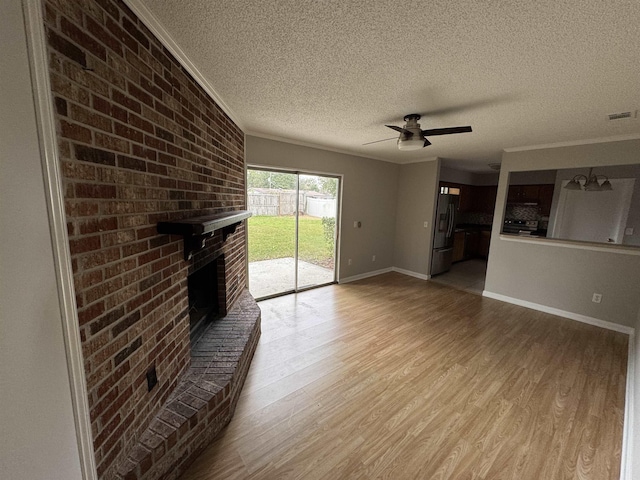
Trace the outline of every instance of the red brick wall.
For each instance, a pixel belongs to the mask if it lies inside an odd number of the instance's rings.
[[[226,305],[229,309],[246,283],[244,264],[244,225],[223,243],[219,232],[191,262],[183,261],[182,238],[156,234],[156,222],[245,208],[244,157],[243,134],[120,0],[44,0],[46,32],[49,44],[51,81],[55,104],[59,148],[64,185],[69,236],[97,465],[101,478],[109,478],[166,399],[189,362],[187,272],[224,252],[227,277]],[[155,364],[159,382],[151,392],[147,392],[146,371]]]

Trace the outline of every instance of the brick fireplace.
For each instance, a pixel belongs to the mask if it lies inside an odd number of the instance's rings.
[[[191,77],[123,2],[118,0],[42,0],[49,48],[49,69],[56,114],[57,132],[80,334],[82,342],[96,462],[100,478],[173,478],[231,418],[259,333],[259,311],[247,290],[245,224],[239,223],[234,233],[217,231],[206,240],[204,248],[185,261],[182,236],[158,233],[158,223],[245,209],[244,134]],[[190,344],[188,276],[215,259],[221,264],[216,267],[222,278],[218,304],[221,317],[193,349]]]

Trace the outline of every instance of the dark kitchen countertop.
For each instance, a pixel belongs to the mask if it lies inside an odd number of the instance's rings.
[[[546,231],[542,231],[538,230],[539,231],[534,231],[528,234],[526,233],[505,232],[501,232],[501,235],[505,235],[518,237],[529,238],[546,238]]]
[[[459,224],[457,225],[456,226],[456,231],[491,231],[492,227],[491,225],[479,224]]]

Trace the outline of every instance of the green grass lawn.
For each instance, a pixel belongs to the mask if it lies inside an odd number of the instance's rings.
[[[248,219],[248,240],[249,262],[272,259],[290,257],[294,257],[295,239],[295,216],[253,216]],[[321,218],[299,216],[299,259],[329,268],[333,268],[333,242],[328,242],[325,238],[323,225]]]

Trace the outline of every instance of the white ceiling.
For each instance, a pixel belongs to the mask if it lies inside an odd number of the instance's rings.
[[[636,0],[470,1],[451,0],[426,2],[333,0],[141,0],[211,85],[231,115],[248,134],[272,137],[398,163],[407,163],[435,157],[444,158],[446,164],[473,171],[488,170],[487,163],[499,162],[502,149],[640,133],[640,119],[608,121],[607,114],[640,109],[640,2]],[[416,152],[398,152],[395,140],[365,146],[361,144],[398,136],[384,124],[403,125],[403,116],[409,113],[420,113],[422,129],[471,125],[474,133],[432,137],[432,145]]]

